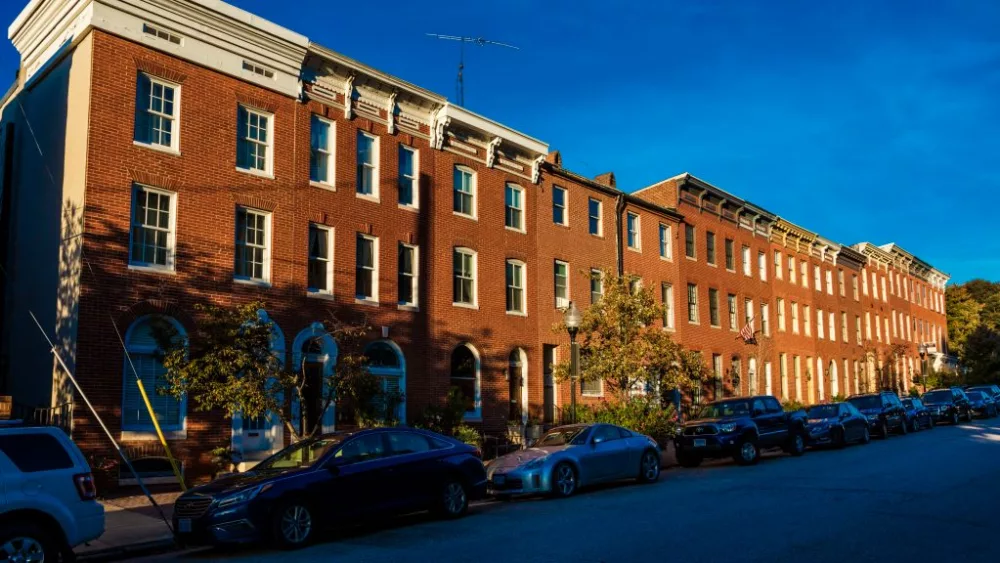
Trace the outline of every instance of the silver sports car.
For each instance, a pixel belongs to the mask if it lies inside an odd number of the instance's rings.
[[[530,448],[505,455],[490,462],[487,466],[488,492],[497,497],[544,493],[559,497],[569,497],[580,487],[603,482],[632,478],[645,483],[657,481],[660,473],[660,448],[652,438],[614,425],[597,423],[560,426],[549,431]]]

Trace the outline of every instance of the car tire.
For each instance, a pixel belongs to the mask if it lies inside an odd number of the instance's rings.
[[[742,438],[737,444],[736,452],[732,455],[737,464],[744,466],[754,465],[759,461],[760,453],[759,447],[755,439],[751,438]]]
[[[654,449],[647,449],[640,458],[640,463],[639,474],[637,480],[641,483],[652,483],[657,481],[660,476],[660,456]]]
[[[571,496],[576,493],[578,486],[578,476],[574,467],[569,462],[561,462],[554,467],[552,477],[552,496],[558,498],[566,498]]]
[[[40,556],[46,561],[58,561],[60,555],[63,550],[57,540],[42,527],[34,524],[15,525],[0,534],[0,547],[9,545],[15,552],[6,554],[8,559],[18,555],[22,556],[19,560],[26,561],[36,560]]]
[[[928,417],[928,422],[927,427],[929,430],[935,428],[936,424],[932,415],[931,417]]]
[[[966,421],[968,422],[972,422],[974,418],[973,412],[970,408],[966,413]]]
[[[879,432],[881,439],[888,439],[889,435],[889,430],[888,423],[883,420],[880,425]]]
[[[315,536],[317,522],[311,510],[305,502],[297,500],[280,503],[272,513],[272,529],[271,539],[278,548],[289,550],[298,549],[309,545]]]
[[[919,432],[921,428],[920,421],[919,423],[919,418],[915,417],[914,418],[912,424],[911,430],[914,432]]]
[[[863,432],[863,436],[861,442],[862,444],[867,445],[871,443],[871,436],[869,428],[867,424],[866,425]]]
[[[805,436],[801,431],[795,430],[792,434],[789,439],[788,443],[786,447],[786,452],[791,455],[796,457],[801,456],[805,453],[807,441]]]
[[[453,477],[449,477],[441,487],[434,508],[434,512],[439,516],[446,519],[456,519],[462,517],[467,513],[469,504],[467,488],[462,481]]]
[[[831,431],[832,435],[831,441],[834,448],[839,449],[844,448],[847,444],[845,433],[842,429],[835,429]]]
[[[900,435],[904,435],[908,434],[909,431],[908,424],[905,419],[901,421],[900,425],[900,429],[899,431]]]
[[[958,425],[960,421],[960,418],[957,410],[955,410],[952,415],[951,422],[954,425]]]
[[[701,465],[703,458],[696,454],[687,453],[682,450],[677,452],[676,456],[678,464],[682,467],[689,468],[695,468]]]

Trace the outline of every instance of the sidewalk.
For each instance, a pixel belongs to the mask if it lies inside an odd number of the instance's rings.
[[[78,548],[74,551],[80,559],[87,561],[99,561],[130,556],[139,556],[158,551],[168,550],[174,547],[172,533],[148,498],[142,495],[109,499],[101,501],[106,511],[105,531],[100,538]],[[174,501],[181,494],[178,492],[153,494],[153,497],[163,510],[164,514],[169,521],[172,515]]]

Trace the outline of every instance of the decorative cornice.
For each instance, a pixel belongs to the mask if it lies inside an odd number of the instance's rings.
[[[395,122],[396,102],[398,91],[394,90],[390,95],[386,109],[387,113],[387,128],[389,134],[395,134],[396,132]]]
[[[352,73],[345,78],[343,88],[344,112],[344,117],[347,119],[351,119],[353,115],[353,110],[354,84],[355,76]]]
[[[532,162],[531,175],[531,181],[536,184],[540,182],[542,166],[545,161],[546,157],[544,156],[539,156]]]
[[[497,151],[502,141],[502,137],[495,137],[491,140],[490,140],[487,146],[486,159],[486,166],[492,168],[496,160],[497,155]]]

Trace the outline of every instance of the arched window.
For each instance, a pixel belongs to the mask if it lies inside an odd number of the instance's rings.
[[[368,368],[383,368],[398,369],[400,366],[400,358],[395,349],[388,343],[384,341],[378,341],[370,343],[365,350],[365,354],[368,360]]]
[[[384,420],[393,423],[406,423],[405,409],[406,375],[405,359],[402,352],[396,344],[390,340],[381,340],[370,343],[364,351],[368,361],[367,368],[370,373],[380,379],[381,387],[384,397],[388,401],[399,401],[392,404],[388,403],[384,405]]]
[[[481,418],[480,383],[480,362],[477,352],[468,344],[461,344],[451,354],[450,386],[458,389],[465,398],[466,408],[465,418]]]
[[[186,333],[181,325],[169,316],[149,315],[140,318],[131,325],[125,335],[126,356],[123,371],[122,430],[128,431],[151,432],[155,429],[135,378],[138,374],[162,430],[166,432],[175,432],[184,430],[186,414],[186,399],[179,400],[167,395],[161,395],[157,390],[167,385],[166,370],[159,358],[161,350],[159,343],[164,339],[186,343]]]

